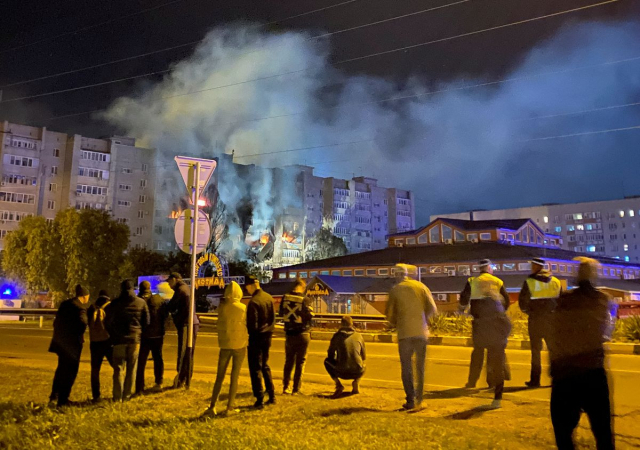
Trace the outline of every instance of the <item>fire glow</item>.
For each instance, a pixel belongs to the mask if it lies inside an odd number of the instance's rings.
[[[288,243],[290,243],[294,242],[296,238],[291,234],[287,232],[284,232],[282,236],[282,240]]]

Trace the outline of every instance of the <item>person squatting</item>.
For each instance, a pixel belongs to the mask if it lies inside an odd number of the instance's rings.
[[[101,291],[96,301],[88,307],[90,292],[81,285],[75,287],[75,296],[61,303],[55,318],[53,336],[49,350],[59,356],[49,401],[59,407],[70,405],[69,397],[78,372],[85,331],[89,327],[92,401],[101,402],[100,371],[105,358],[113,369],[112,401],[122,402],[145,392],[144,374],[149,354],[153,357],[155,383],[150,391],[162,392],[164,380],[163,346],[166,320],[171,316],[178,334],[177,366],[172,388],[189,388],[193,372],[195,344],[199,323],[194,311],[192,348],[187,346],[190,297],[190,290],[178,273],[171,273],[165,282],[158,284],[158,294],[152,293],[149,282],[142,281],[136,294],[132,280],[123,280],[118,297],[111,300],[106,291]],[[518,298],[519,307],[527,315],[531,349],[531,372],[527,388],[540,388],[542,340],[549,350],[551,385],[551,418],[558,449],[574,449],[572,435],[583,411],[587,414],[599,449],[615,448],[609,379],[605,365],[604,343],[610,331],[610,297],[596,288],[599,262],[581,257],[575,289],[563,293],[561,282],[549,272],[542,258],[530,260],[532,272],[524,283]],[[234,281],[227,284],[218,310],[217,333],[219,350],[217,371],[210,404],[203,416],[238,414],[235,403],[241,366],[247,358],[255,409],[276,404],[276,390],[269,362],[269,356],[277,316],[283,320],[285,337],[282,394],[300,395],[314,316],[305,280],[298,279],[283,297],[277,315],[273,297],[262,289],[258,279],[248,276],[245,288],[251,298],[247,304],[242,303],[243,289]],[[463,389],[475,389],[487,353],[487,383],[494,392],[494,399],[485,409],[501,408],[505,382],[511,379],[505,351],[512,325],[506,313],[511,303],[503,281],[494,275],[491,260],[484,259],[478,262],[479,274],[468,279],[460,295],[459,306],[472,316],[472,351],[468,380]],[[399,263],[394,268],[395,284],[390,290],[386,310],[387,321],[397,333],[402,385],[406,394],[402,410],[416,411],[424,407],[424,390],[429,318],[438,311],[429,288],[419,280],[417,267]],[[342,316],[339,329],[331,338],[324,367],[336,386],[331,398],[340,398],[346,389],[340,380],[351,380],[351,394],[360,394],[360,382],[366,371],[366,351],[363,336],[356,330],[352,317]],[[230,363],[230,384],[226,407],[219,409],[218,401]]]

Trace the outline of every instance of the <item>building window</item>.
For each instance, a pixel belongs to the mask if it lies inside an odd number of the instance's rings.
[[[586,251],[589,252],[595,252],[596,250],[596,246],[592,245],[590,245],[586,247]]]
[[[358,269],[354,270],[354,276],[364,276],[364,270],[362,269]]]
[[[25,167],[37,167],[37,163],[34,164],[34,159],[32,158],[17,156],[11,155],[7,155],[5,156],[9,156],[9,164],[11,165]]]
[[[491,233],[480,233],[480,239],[483,240],[491,240]]]
[[[145,163],[143,163],[142,166],[142,171],[143,173],[147,173],[148,169],[148,165]]]
[[[629,217],[634,217],[635,213],[634,214],[634,210],[629,210],[628,213]]]
[[[278,275],[278,279],[286,279],[286,274],[287,276],[286,272],[280,272]]]
[[[58,166],[52,166],[51,169],[51,175],[57,175],[58,173]]]
[[[516,263],[505,263],[501,266],[503,267],[503,271],[515,271],[516,269]]]
[[[444,273],[449,274],[453,273],[454,275],[455,273],[455,266],[444,266],[443,271],[444,269]]]
[[[351,276],[353,275],[353,271],[351,270],[343,270],[342,272],[343,276]]]
[[[562,232],[562,228],[561,226],[557,226],[556,228],[555,226],[555,232],[558,233]]]
[[[290,272],[289,274],[289,278],[291,279],[295,279],[297,276],[297,272]]]
[[[96,195],[107,195],[108,189],[105,187],[78,184],[76,190],[77,193]]]
[[[455,230],[454,234],[454,238],[456,242],[464,242],[465,240],[465,234],[457,230]]]
[[[518,263],[518,270],[521,271],[530,271],[531,269],[531,263]]]
[[[79,176],[83,176],[101,179],[108,179],[108,173],[109,172],[91,168],[79,167]]]
[[[54,148],[53,151],[53,157],[59,157],[60,155],[60,150],[58,148]]]
[[[50,183],[49,186],[49,191],[52,192],[57,192],[57,184],[55,183]]]
[[[402,246],[404,243],[404,239],[395,239],[394,242],[396,246]]]
[[[308,273],[306,272],[300,272],[299,274],[300,278],[307,278]]]
[[[551,270],[553,271],[557,271],[558,267],[558,265],[556,264],[551,264]]]
[[[130,168],[122,168],[122,173],[127,174],[132,174],[133,172],[134,171]]]
[[[339,276],[341,275],[341,271],[339,270],[332,270],[330,275]],[[293,273],[295,273],[294,271]]]
[[[47,204],[47,208],[50,210],[54,210],[55,208],[55,201],[49,200]]]
[[[430,266],[429,269],[429,273],[433,274],[442,273],[442,266]]]
[[[138,213],[138,217],[139,219],[143,219],[144,217],[144,212],[143,210],[139,210]]]
[[[35,196],[31,194],[26,194],[6,192],[0,191],[0,202],[20,203],[33,204],[35,200]]]
[[[457,269],[459,274],[463,275],[467,275],[471,273],[470,272],[471,269],[469,265],[459,265]]]
[[[439,243],[441,242],[440,237],[440,229],[438,225],[436,225],[429,230],[429,239],[431,243]]]
[[[623,247],[623,249],[625,252],[629,250],[629,248],[628,244],[624,244]]]
[[[406,241],[407,245],[415,245],[416,243],[416,239],[414,238],[407,238]]]
[[[109,162],[109,155],[105,153],[89,151],[83,150],[81,153],[81,159],[82,159],[101,162]]]
[[[389,273],[389,269],[387,268],[383,269],[378,269],[378,275],[387,276]]]
[[[584,225],[580,224],[579,223],[576,227],[576,229],[580,231],[584,231],[585,228]]]
[[[154,232],[157,234],[162,234],[163,230],[163,227],[159,225],[156,225],[154,228]]]
[[[575,226],[573,225],[568,225],[567,227],[567,231],[570,231],[571,232],[575,231]]]
[[[546,223],[550,222],[549,221],[549,220],[548,216],[544,216],[543,218],[543,222]]]
[[[424,233],[419,236],[418,237],[418,243],[421,244],[427,244],[428,242],[428,238],[426,233]]]
[[[369,276],[375,276],[377,271],[375,270],[377,269],[367,269],[366,271],[366,275]]]
[[[564,265],[559,265],[559,271],[563,273],[566,272],[566,266]]]
[[[118,206],[126,207],[130,207],[132,202],[123,200],[118,200],[117,203]]]
[[[467,234],[467,240],[471,242],[477,241],[478,240],[478,236],[477,233],[469,233],[471,234]]]
[[[139,203],[145,203],[146,201],[146,196],[144,195],[140,195],[139,198]]]
[[[130,191],[132,188],[132,186],[127,184],[119,184],[119,190],[124,191]]]
[[[147,184],[147,180],[145,179],[141,179],[140,182],[140,188],[146,188]]]
[[[116,221],[117,222],[121,224],[126,224],[128,223],[128,219],[126,218],[117,218]]]
[[[137,227],[136,230],[135,235],[137,236],[141,236],[143,235],[144,227]]]
[[[453,237],[452,232],[452,228],[448,226],[444,225],[442,225],[442,236],[443,242],[452,241]]]

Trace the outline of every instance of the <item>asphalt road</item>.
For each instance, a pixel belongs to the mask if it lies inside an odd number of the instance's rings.
[[[47,361],[54,365],[56,356],[47,352],[52,330],[17,324],[0,324],[0,362],[7,358],[29,361]],[[426,379],[428,390],[444,390],[462,387],[466,382],[471,349],[463,347],[429,346]],[[640,356],[626,355],[609,355],[608,360],[614,388],[614,404],[617,411],[621,412],[640,408]],[[396,344],[367,343],[367,372],[362,382],[362,388],[372,387],[402,390],[399,361]],[[505,398],[549,400],[550,388],[533,389],[522,389],[529,376],[529,352],[521,350],[507,350],[507,357],[512,369],[512,380],[507,382]],[[196,345],[195,364],[196,377],[213,381],[216,368],[218,351],[216,334],[205,329],[198,336]],[[328,345],[328,341],[311,341],[305,375],[309,381],[332,383],[324,369],[323,363]],[[274,337],[270,360],[277,388],[281,389],[282,368],[284,363],[284,338]],[[170,332],[165,339],[164,353],[166,370],[165,379],[171,380],[175,374],[176,336]],[[89,370],[89,347],[85,345],[82,358],[81,372]],[[152,376],[151,361],[147,368],[147,377]],[[484,387],[484,372],[477,387]],[[550,379],[543,377],[543,385],[548,385]],[[242,375],[247,375],[246,362]]]

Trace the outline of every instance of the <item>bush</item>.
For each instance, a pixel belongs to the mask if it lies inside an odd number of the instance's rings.
[[[616,321],[616,331],[614,331],[614,337],[617,330],[620,330],[620,333],[623,338],[629,341],[640,341],[640,315],[635,315]]]

